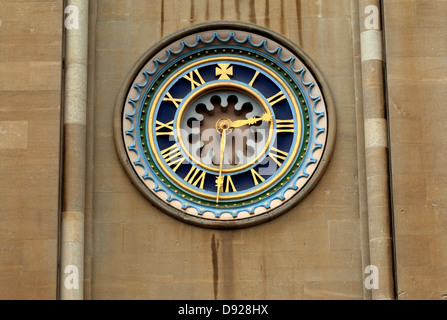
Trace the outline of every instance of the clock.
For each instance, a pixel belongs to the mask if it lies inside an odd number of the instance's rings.
[[[117,98],[114,127],[117,152],[129,177],[137,188],[156,206],[168,214],[185,222],[209,228],[242,228],[268,221],[291,209],[314,188],[328,164],[335,140],[335,112],[328,87],[315,65],[303,51],[284,37],[264,28],[244,23],[217,22],[197,25],[180,31],[162,40],[144,54],[131,71]]]

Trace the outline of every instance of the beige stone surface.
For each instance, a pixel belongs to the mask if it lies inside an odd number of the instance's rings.
[[[28,121],[0,121],[0,149],[27,149],[28,143]]]
[[[62,1],[15,1],[5,0],[0,2],[0,179],[0,299],[55,299],[57,295],[58,215],[59,199],[60,125],[62,30]]]
[[[447,223],[447,186],[445,182],[447,162],[445,156],[447,137],[443,128],[447,114],[446,102],[447,74],[446,64],[447,32],[447,1],[410,0],[400,1],[394,0],[385,2],[387,74],[390,128],[391,154],[394,212],[395,246],[398,298],[403,299],[445,299],[447,291],[446,269],[447,265],[447,237],[445,231]]]

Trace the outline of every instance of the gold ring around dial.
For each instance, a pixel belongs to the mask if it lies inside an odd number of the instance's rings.
[[[236,200],[250,197],[254,195],[267,190],[277,183],[291,168],[298,153],[300,144],[302,139],[302,122],[300,108],[298,102],[295,98],[288,84],[274,72],[263,65],[255,61],[243,59],[238,57],[226,56],[228,57],[212,57],[194,62],[175,72],[161,85],[153,99],[153,105],[157,106],[163,98],[163,94],[170,85],[174,81],[183,73],[187,70],[191,70],[204,64],[223,61],[221,60],[247,63],[260,70],[268,74],[268,76],[276,80],[279,84],[285,95],[291,98],[291,102],[297,116],[297,130],[295,144],[292,149],[289,160],[282,164],[281,170],[268,183],[264,183],[254,190],[238,194],[226,195],[221,195],[220,199],[224,201]],[[154,159],[159,165],[165,175],[173,182],[188,192],[197,196],[207,199],[214,200],[216,195],[191,188],[183,179],[182,179],[171,172],[164,163],[157,149],[155,139],[155,133],[152,127],[148,129],[148,139],[151,150],[154,150]],[[156,109],[155,107],[150,109],[148,117],[148,124],[153,123],[155,115]],[[202,89],[200,88],[195,90],[211,90],[207,87],[213,85],[212,83],[208,85],[204,84]],[[187,106],[187,103],[182,102],[181,107]],[[258,100],[263,100],[262,106],[264,107],[264,99],[258,98]],[[222,82],[218,82],[217,85],[222,86]],[[242,170],[238,167],[236,172]],[[183,144],[183,150],[187,150]],[[242,84],[240,87],[245,88]],[[178,112],[185,112],[180,110]]]

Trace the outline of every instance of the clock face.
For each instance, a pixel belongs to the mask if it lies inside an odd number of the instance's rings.
[[[295,46],[280,36],[252,25],[215,23],[189,28],[166,39],[147,53],[135,67],[119,96],[115,114],[115,134],[118,153],[134,184],[156,205],[167,213],[186,222],[208,227],[233,228],[248,226],[269,220],[291,208],[312,189],[327,164],[332,147],[335,128],[335,118],[329,94],[322,86],[323,82],[312,62]]]

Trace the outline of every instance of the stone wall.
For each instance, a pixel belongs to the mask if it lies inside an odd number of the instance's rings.
[[[0,4],[0,205],[0,299],[55,299],[57,290],[58,225],[59,200],[59,183],[61,104],[61,79],[63,7],[61,1],[24,1],[2,0]]]
[[[409,0],[385,1],[385,13],[387,73],[389,114],[391,149],[391,162],[393,190],[397,285],[399,299],[446,299],[447,289],[447,135],[444,130],[447,117],[447,1]]]

